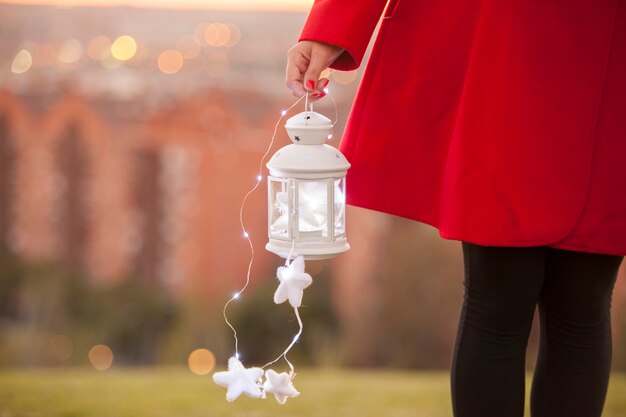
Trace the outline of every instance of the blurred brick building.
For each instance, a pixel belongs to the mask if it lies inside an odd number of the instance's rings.
[[[211,292],[223,277],[244,273],[247,262],[247,244],[240,238],[238,203],[256,178],[255,168],[274,122],[238,114],[228,103],[237,97],[215,91],[159,111],[146,118],[107,118],[113,107],[104,102],[93,103],[69,92],[47,103],[1,91],[0,96],[0,239],[12,250],[30,259],[58,259],[98,281],[116,280],[128,275],[162,283],[175,290],[201,290]],[[246,211],[246,226],[263,242],[265,229],[264,195],[250,201]],[[257,267],[262,268],[269,258],[261,255]],[[249,120],[259,124],[250,127]]]

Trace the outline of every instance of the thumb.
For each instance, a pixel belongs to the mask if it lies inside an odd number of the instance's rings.
[[[307,91],[312,91],[315,87],[320,79],[321,73],[326,67],[325,58],[318,50],[316,54],[314,49],[311,55],[311,59],[308,67],[305,73],[303,81],[304,86]]]

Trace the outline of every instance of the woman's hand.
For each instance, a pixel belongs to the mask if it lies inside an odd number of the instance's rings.
[[[341,54],[345,50],[337,46],[315,41],[301,41],[295,45],[288,51],[288,55],[286,71],[286,86],[292,90],[292,94],[297,97],[301,97],[308,92],[310,93],[313,101],[323,97],[326,94],[322,91],[330,81],[326,78],[320,78],[322,71],[329,67]]]

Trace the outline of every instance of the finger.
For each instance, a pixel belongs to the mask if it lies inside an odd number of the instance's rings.
[[[321,73],[325,68],[325,64],[324,59],[320,53],[312,53],[310,62],[304,76],[304,86],[306,90],[310,91],[314,90],[320,78]]]
[[[293,95],[297,97],[301,97],[307,93],[302,83],[298,81],[292,81],[294,80],[286,82],[286,86],[292,90]]]
[[[329,84],[329,79],[327,78],[321,78],[317,84],[315,88],[321,91]]]
[[[315,88],[311,93],[314,94],[322,94],[329,83],[329,79],[327,78],[321,78],[318,82]]]
[[[286,82],[286,86],[298,97],[302,97],[302,96],[307,93],[301,81],[297,79],[288,79]]]
[[[326,93],[322,91],[321,93],[316,93],[310,94],[309,98],[309,102],[314,102],[323,98],[326,94]]]
[[[307,66],[304,58],[300,54],[297,58],[290,54],[288,58],[288,61],[286,69],[286,77],[285,82],[286,86],[292,90],[298,98],[307,93],[303,85],[303,71]]]

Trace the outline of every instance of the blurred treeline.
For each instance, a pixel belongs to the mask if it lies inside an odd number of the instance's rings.
[[[105,284],[97,282],[58,261],[26,261],[4,247],[0,251],[0,366],[44,366],[88,364],[87,356],[90,348],[97,344],[107,345],[113,351],[115,364],[130,365],[183,364],[192,350],[201,347],[209,347],[221,358],[230,351],[231,337],[221,319],[217,305],[189,294],[182,298],[167,290],[165,286],[130,276]],[[289,342],[298,326],[292,322],[292,310],[285,305],[277,307],[271,301],[275,283],[268,280],[233,312],[231,319],[237,326],[243,346],[249,346],[248,361],[261,361],[277,355]],[[337,320],[330,305],[328,280],[322,279],[307,294],[313,308],[304,308],[302,317],[311,324],[293,356],[307,363],[320,363],[324,348],[319,342],[337,336]],[[63,345],[59,347],[59,336],[63,337]]]
[[[130,277],[106,286],[95,286],[85,276],[55,261],[26,262],[4,248],[0,253],[0,365],[32,365],[87,364],[87,351],[95,344],[104,344],[112,347],[116,362],[130,364],[151,364],[162,360],[162,345],[181,317],[181,306],[159,287]],[[59,336],[63,336],[64,343],[61,347],[56,342]]]

